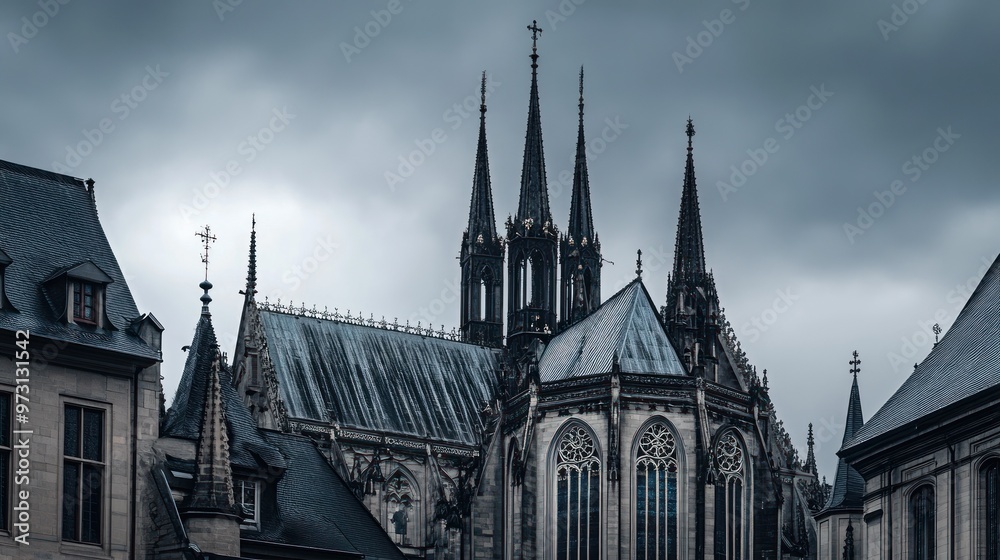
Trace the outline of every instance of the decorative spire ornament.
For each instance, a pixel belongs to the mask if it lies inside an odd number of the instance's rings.
[[[199,286],[204,292],[200,299],[203,303],[202,310],[202,315],[206,316],[210,316],[209,305],[212,299],[208,292],[213,286],[208,280],[209,254],[210,247],[217,239],[211,232],[210,226],[206,225],[201,231],[195,233],[195,235],[202,238],[204,252],[201,257],[203,263],[205,268],[205,279],[201,282]]]

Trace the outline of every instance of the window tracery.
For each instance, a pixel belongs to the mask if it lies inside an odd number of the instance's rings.
[[[640,436],[635,463],[636,475],[636,559],[641,560],[675,560],[678,556],[678,541],[677,483],[678,477],[677,446],[673,435],[663,422],[652,423]]]
[[[555,491],[557,520],[556,527],[556,559],[561,560],[595,560],[600,558],[600,480],[601,464],[594,440],[588,431],[580,425],[575,425],[564,432],[559,441],[556,456]]]

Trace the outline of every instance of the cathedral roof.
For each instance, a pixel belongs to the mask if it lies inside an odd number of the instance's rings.
[[[848,464],[844,459],[840,457],[829,499],[820,514],[836,510],[851,509],[863,510],[863,497],[865,486],[864,479],[856,469]],[[850,394],[843,441],[845,443],[851,440],[864,423],[859,390],[856,375],[855,375]]]
[[[33,336],[127,354],[151,362],[160,360],[158,351],[148,345],[128,327],[140,314],[100,222],[92,186],[81,179],[0,160],[0,198],[4,207],[0,214],[0,267],[4,268],[3,292],[0,296],[0,330],[30,330]],[[70,270],[87,271],[87,277],[105,284],[105,328],[85,327],[65,321],[66,308],[65,294],[45,286],[59,274]]]
[[[319,422],[337,422],[341,427],[377,431],[469,445],[478,444],[481,425],[480,407],[492,398],[499,364],[494,351],[481,346],[410,333],[261,309],[260,316],[283,400],[289,417]]]
[[[594,313],[555,337],[546,347],[539,364],[541,382],[550,382],[611,372],[614,360],[618,359],[621,372],[660,375],[686,375],[686,371],[676,354],[663,329],[653,303],[641,280],[636,279],[601,305]]]
[[[993,263],[949,330],[923,361],[895,393],[842,448],[841,453],[897,430],[930,414],[991,389],[1000,388],[1000,280],[1000,256]]]
[[[287,458],[287,468],[276,484],[277,512],[263,512],[259,536],[244,533],[244,538],[253,537],[262,540],[318,549],[361,554],[366,558],[375,560],[402,559],[401,553],[368,510],[355,496],[310,439],[303,436],[267,431],[263,435]]]

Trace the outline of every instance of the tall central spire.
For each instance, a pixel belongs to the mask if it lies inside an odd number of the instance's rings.
[[[688,137],[687,157],[675,248],[675,261],[673,271],[673,278],[674,282],[689,280],[697,282],[706,271],[700,214],[693,158],[693,137],[695,133],[693,122],[689,117],[687,122],[686,133]]]
[[[522,170],[520,198],[516,219],[520,222],[530,219],[535,224],[542,226],[552,223],[547,188],[541,126],[537,77],[538,60],[537,47],[538,34],[542,31],[535,22],[527,28],[533,32],[532,54],[530,55],[532,72],[528,118]]]

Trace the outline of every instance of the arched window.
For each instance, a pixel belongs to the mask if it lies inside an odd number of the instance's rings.
[[[589,432],[579,424],[567,429],[558,441],[555,460],[556,542],[555,547],[557,560],[595,560],[600,558],[600,503],[601,465],[595,443]]]
[[[913,492],[910,498],[910,518],[911,524],[910,553],[910,560],[933,560],[935,556],[935,525],[934,488],[929,485],[925,485]]]
[[[636,560],[674,560],[678,558],[678,464],[675,438],[664,423],[659,421],[650,425],[639,437],[635,464],[636,474]]]
[[[746,527],[746,466],[745,455],[742,445],[734,432],[730,431],[722,436],[717,443],[715,452],[717,465],[720,476],[715,491],[715,557],[720,560],[741,560],[745,557]]]
[[[589,267],[584,272],[583,285],[584,310],[588,313],[592,311],[593,293],[593,276]]]
[[[981,471],[981,484],[980,531],[983,544],[981,548],[984,560],[1000,560],[1000,459],[992,459],[984,465]]]
[[[418,521],[417,502],[417,493],[414,483],[401,471],[397,471],[386,481],[384,499],[386,504],[385,513],[385,525],[394,542],[399,545],[410,546],[419,541],[416,531]]]
[[[494,281],[492,271],[488,268],[484,268],[481,273],[481,279],[480,312],[479,319],[485,321],[492,322],[496,320],[495,315],[495,296],[493,286]]]

